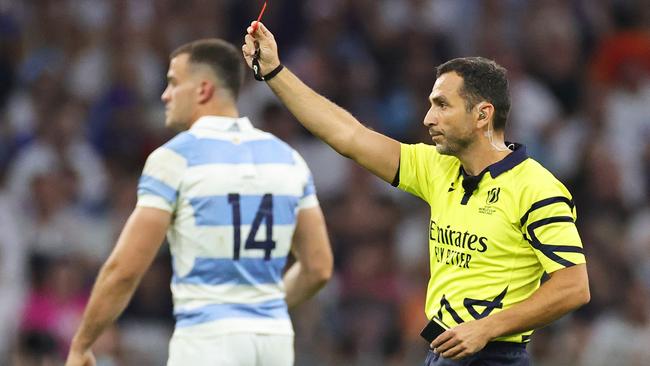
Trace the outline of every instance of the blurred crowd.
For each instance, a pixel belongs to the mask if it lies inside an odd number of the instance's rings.
[[[577,204],[579,226],[587,256],[592,298],[591,303],[536,333],[529,348],[535,365],[647,365],[650,355],[650,2],[641,0],[271,0],[263,21],[276,34],[283,62],[312,87],[351,112],[369,126],[404,142],[430,141],[421,122],[428,108],[427,98],[435,78],[435,66],[453,57],[475,55],[493,58],[509,70],[512,104],[506,139],[526,144],[529,152],[569,187]],[[170,50],[196,38],[219,37],[241,45],[245,28],[261,9],[262,0],[0,0],[0,365],[58,365],[63,359],[96,275],[135,204],[137,183],[146,155],[174,135],[164,128],[164,109],[161,100]],[[426,321],[423,310],[428,272],[427,223],[428,205],[377,180],[308,134],[277,101],[267,86],[248,75],[240,99],[240,111],[258,127],[271,131],[300,151],[310,165],[330,231],[335,258],[335,277],[318,296],[292,313],[296,330],[296,365],[421,365],[428,345],[417,334]],[[122,318],[95,346],[100,365],[164,365],[173,323],[169,284],[171,274],[169,252],[164,246]]]

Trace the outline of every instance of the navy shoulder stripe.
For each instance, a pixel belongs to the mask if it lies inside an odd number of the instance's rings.
[[[570,267],[576,264],[557,255],[558,252],[571,253],[579,253],[584,254],[583,248],[574,246],[545,244],[540,241],[535,234],[534,230],[539,227],[553,223],[562,222],[573,222],[573,218],[566,216],[559,216],[539,220],[530,224],[528,227],[528,233],[531,239],[526,239],[531,243],[533,247],[541,252],[550,259],[566,267]]]
[[[558,216],[554,217],[551,217],[543,219],[541,219],[532,223],[528,226],[528,230],[529,232],[539,227],[553,223],[562,222],[574,222],[573,217],[567,216]]]
[[[574,201],[564,196],[555,196],[538,201],[532,204],[530,208],[522,217],[520,220],[521,227],[525,224],[531,212],[533,211],[552,204],[560,202],[564,202],[569,206],[572,211],[574,207]]]

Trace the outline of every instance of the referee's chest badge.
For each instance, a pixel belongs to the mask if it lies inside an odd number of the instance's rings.
[[[500,191],[500,187],[490,189],[487,193],[486,201],[486,205],[483,207],[479,207],[478,211],[482,214],[492,215],[496,210],[497,209],[491,206],[497,202],[498,202],[499,198]]]
[[[490,189],[487,193],[486,204],[490,205],[495,203],[499,200],[500,188],[501,187],[497,187]]]

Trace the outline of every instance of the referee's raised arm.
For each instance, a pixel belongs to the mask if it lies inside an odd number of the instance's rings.
[[[288,69],[282,66],[278,56],[277,45],[273,35],[261,22],[257,29],[253,28],[254,21],[248,29],[242,49],[246,62],[258,75],[258,80],[264,80],[283,103],[305,128],[343,155],[352,159],[382,179],[390,183],[394,181],[398,169],[400,157],[400,142],[367,128],[345,110],[317,93],[306,85]]]

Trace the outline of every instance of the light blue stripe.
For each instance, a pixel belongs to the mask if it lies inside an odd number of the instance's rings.
[[[189,200],[194,210],[195,221],[197,226],[216,226],[233,225],[233,205],[228,202],[228,196],[214,196],[196,197]],[[295,212],[298,202],[298,196],[273,196],[273,225],[289,225],[295,223]],[[251,225],[258,211],[263,196],[259,195],[242,195],[239,200],[240,204],[241,225]]]
[[[169,203],[171,204],[176,201],[178,192],[172,187],[160,180],[151,176],[146,175],[142,175],[139,181],[138,188],[138,195],[151,194],[159,196],[165,199]]]
[[[316,193],[315,184],[314,186],[313,176],[310,174],[308,182],[303,191],[303,195],[302,198],[312,195],[313,195]]]
[[[287,261],[287,257],[276,258],[266,261],[262,258],[241,258],[236,261],[230,258],[199,258],[195,259],[193,267],[189,273],[182,277],[174,276],[172,280],[173,284],[218,285],[243,285],[276,284],[282,282],[282,273]]]
[[[214,304],[191,310],[185,311],[175,311],[176,327],[185,327],[222,319],[231,318],[259,318],[282,319],[289,319],[286,302],[283,298],[264,302],[251,304]]]
[[[206,138],[198,138],[189,133],[185,132],[178,135],[163,146],[174,151],[184,157],[187,161],[188,166],[193,166],[209,164],[287,164],[292,165],[295,163],[293,155],[293,151],[287,144],[276,138],[248,141],[237,144],[227,140],[221,140]]]

